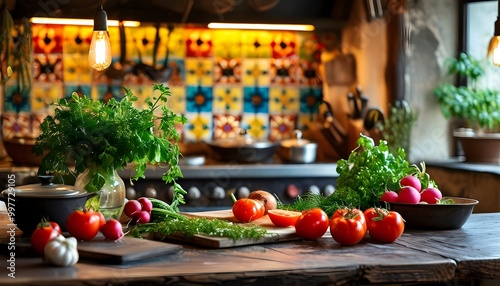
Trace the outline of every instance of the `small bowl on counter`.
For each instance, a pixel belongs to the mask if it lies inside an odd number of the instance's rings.
[[[37,166],[41,163],[43,156],[38,156],[31,151],[35,145],[36,139],[34,138],[15,137],[10,139],[4,138],[2,139],[5,149],[7,153],[12,160],[13,163],[19,166]]]
[[[4,190],[0,194],[0,200],[5,203],[9,217],[13,219],[17,227],[23,232],[23,236],[30,236],[40,221],[44,219],[58,223],[62,230],[65,231],[66,217],[74,210],[83,208],[88,198],[97,194],[95,193],[89,193],[85,190],[79,189],[69,185],[55,184],[51,182],[53,176],[40,176],[41,183],[25,185],[17,187],[10,187]]]
[[[400,213],[405,221],[405,227],[413,229],[443,230],[458,229],[462,227],[467,221],[473,211],[475,205],[479,203],[477,200],[468,198],[452,197],[444,197],[443,200],[451,199],[454,203],[446,204],[416,204],[392,202],[389,205],[390,210]]]

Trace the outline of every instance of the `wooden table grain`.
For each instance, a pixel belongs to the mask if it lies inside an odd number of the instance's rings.
[[[479,214],[473,214],[462,228],[456,230],[436,231],[419,231],[415,230],[406,232],[397,242],[399,244],[408,248],[424,251],[431,254],[435,254],[453,259],[457,263],[456,274],[456,278],[483,278],[500,279],[500,213],[481,213]]]
[[[350,247],[341,246],[328,236],[316,241],[296,241],[220,249],[207,249],[185,244],[180,252],[152,259],[121,265],[100,264],[93,261],[81,261],[73,267],[62,268],[46,265],[39,257],[16,257],[16,278],[9,278],[6,266],[8,256],[0,256],[0,285],[113,285],[117,284],[148,285],[159,284],[180,285],[330,285],[391,284],[406,284],[439,282],[446,284],[455,282],[459,279],[500,279],[500,212],[499,213],[473,214],[469,220],[461,229],[445,231],[429,231],[407,230],[397,242],[388,244],[375,243],[367,239],[357,245]]]

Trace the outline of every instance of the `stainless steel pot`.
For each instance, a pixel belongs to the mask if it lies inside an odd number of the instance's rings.
[[[291,139],[283,140],[278,148],[278,153],[281,158],[286,161],[296,163],[311,163],[316,160],[317,144],[311,141],[306,139],[302,139],[302,132],[299,130],[295,130],[294,133],[296,137],[295,139]]]
[[[88,198],[98,194],[96,193],[89,193],[84,190],[68,185],[55,184],[51,183],[52,176],[40,176],[42,184],[33,184],[16,187],[10,187],[2,191],[0,195],[0,200],[4,201],[9,213],[9,217],[13,219],[18,228],[22,230],[24,236],[30,236],[38,223],[44,218],[48,220],[58,223],[63,231],[65,230],[66,217],[74,210],[83,208]]]

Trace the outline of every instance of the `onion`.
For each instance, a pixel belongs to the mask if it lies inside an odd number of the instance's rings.
[[[275,197],[270,193],[266,191],[262,190],[257,190],[252,192],[251,192],[248,197],[249,199],[253,199],[261,201],[264,205],[265,207],[266,213],[266,215],[268,210],[272,210],[277,208],[277,201]]]

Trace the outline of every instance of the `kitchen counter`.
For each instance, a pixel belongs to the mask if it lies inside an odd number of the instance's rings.
[[[481,203],[474,208],[474,212],[479,213],[500,212],[500,194],[498,186],[500,185],[500,165],[471,163],[465,162],[455,159],[451,159],[447,161],[438,162],[426,161],[426,169],[430,176],[438,185],[444,196],[450,196],[472,198],[479,200]]]
[[[179,252],[161,257],[123,265],[113,265],[99,264],[88,261],[81,261],[73,267],[63,268],[47,266],[40,258],[16,257],[16,279],[9,278],[6,266],[7,256],[0,257],[0,285],[56,285],[109,285],[116,284],[139,285],[168,284],[197,285],[201,284],[220,285],[332,285],[389,284],[424,283],[439,282],[444,285],[470,283],[471,279],[484,281],[492,279],[500,279],[500,213],[472,214],[467,223],[461,229],[445,231],[427,231],[407,230],[397,242],[389,244],[379,244],[366,240],[356,246],[343,247],[338,244],[328,235],[317,241],[298,241],[268,244],[222,249],[205,249],[185,244]],[[7,227],[4,215],[2,227]],[[6,231],[2,230],[1,236],[5,239]]]

